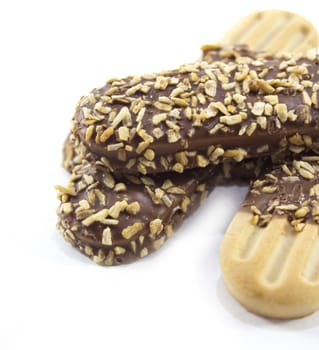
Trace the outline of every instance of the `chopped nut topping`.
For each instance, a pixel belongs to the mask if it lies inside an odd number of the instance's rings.
[[[121,212],[125,211],[126,207],[127,209],[128,204],[126,200],[121,200],[123,201],[117,201],[110,209],[109,207],[108,214],[114,219],[118,219]]]
[[[319,184],[316,184],[310,188],[310,190],[309,195],[312,196],[317,196],[315,197],[319,198]]]
[[[244,103],[247,97],[238,93],[236,93],[233,95],[233,99],[238,105],[239,103],[239,105]]]
[[[172,97],[172,100],[176,106],[183,107],[187,107],[189,104],[189,102],[185,99],[180,98]]]
[[[162,76],[158,76],[155,83],[154,88],[160,90],[165,90],[167,87],[169,82],[169,78],[167,77]]]
[[[246,130],[246,134],[249,136],[251,136],[254,132],[256,130],[257,124],[256,122],[252,122],[247,128]]]
[[[185,91],[184,88],[185,87],[180,86],[172,90],[171,95],[170,93],[170,97],[176,97],[183,93]]]
[[[185,213],[186,213],[188,209],[188,207],[191,202],[190,198],[189,197],[185,197],[182,202],[181,204],[181,208],[184,214]]]
[[[105,252],[104,254],[103,250],[99,249],[98,251],[98,255],[94,255],[92,258],[94,262],[99,264],[103,262],[105,259]]]
[[[93,134],[94,129],[94,125],[90,125],[87,129],[85,135],[85,141],[89,141],[91,138]]]
[[[165,121],[167,117],[167,113],[162,113],[158,114],[155,114],[152,119],[154,125],[158,125],[159,124],[163,121]]]
[[[236,115],[223,116],[219,118],[220,122],[229,125],[234,125],[238,124],[242,122],[242,116],[239,114],[234,114]]]
[[[172,106],[169,104],[158,101],[157,100],[154,104],[155,107],[160,110],[168,112],[172,110]]]
[[[278,117],[282,123],[286,122],[288,118],[287,107],[285,104],[279,104],[275,105],[275,110],[278,116]]]
[[[276,106],[279,102],[278,96],[276,95],[266,95],[265,97],[264,95],[264,100],[274,106],[275,104]]]
[[[150,161],[154,160],[155,156],[155,152],[151,149],[147,149],[144,153],[144,157],[148,160]]]
[[[114,250],[115,255],[123,255],[126,251],[126,249],[122,247],[118,246],[116,246],[115,245]]]
[[[123,126],[118,129],[118,137],[119,141],[128,141],[130,136],[130,133],[128,127],[124,126]]]
[[[172,194],[185,194],[185,190],[183,188],[175,186],[173,186],[171,187],[166,190],[167,193]]]
[[[304,145],[304,141],[300,134],[299,135],[298,133],[294,135],[289,138],[289,142],[292,144],[297,145]]]
[[[259,215],[261,215],[262,214],[260,210],[255,206],[251,206],[251,210],[254,214]]]
[[[181,173],[184,171],[184,167],[180,162],[179,164],[178,162],[174,164],[172,168],[172,170],[176,172]]]
[[[116,128],[118,124],[119,124],[124,120],[128,118],[130,119],[131,117],[129,109],[126,107],[122,107],[122,108],[116,116],[113,121],[111,127]]]
[[[169,237],[169,238],[173,236],[174,233],[173,226],[169,224],[164,227],[165,234],[166,232],[167,237]]]
[[[143,229],[144,225],[142,222],[135,222],[135,223],[129,226],[128,226],[122,230],[122,235],[125,239],[129,240],[140,231]]]
[[[299,208],[296,205],[292,204],[288,204],[286,205],[279,205],[275,208],[278,209],[283,210],[294,211]]]
[[[148,250],[145,246],[140,252],[140,257],[142,258],[148,255]]]
[[[127,205],[126,210],[128,214],[135,215],[139,213],[140,211],[140,204],[136,201],[134,202],[133,202]]]
[[[205,91],[208,96],[215,97],[216,93],[217,85],[216,77],[215,79],[213,79],[206,81],[205,86]]]
[[[110,227],[106,227],[103,231],[102,236],[102,244],[104,245],[111,246],[113,244],[112,241],[112,235]]]
[[[263,115],[265,107],[265,103],[263,102],[255,102],[251,112],[256,116],[260,116]]]
[[[56,184],[55,189],[57,189],[60,193],[69,195],[74,196],[76,195],[76,192],[74,187],[70,185],[71,186],[65,187],[58,185],[57,185]]]
[[[220,157],[224,155],[225,151],[222,148],[218,147],[217,147],[210,156],[209,159],[214,162]]]
[[[158,250],[164,243],[165,241],[165,236],[163,236],[153,242],[152,245],[154,249],[154,250]]]
[[[203,156],[201,155],[197,155],[196,160],[197,158],[197,165],[200,167],[205,167],[209,164],[209,160]]]
[[[80,100],[72,124],[72,135],[75,147],[66,151],[66,166],[76,168],[67,187],[57,186],[61,202],[58,212],[60,219],[59,226],[66,240],[77,246],[95,261],[107,265],[117,264],[133,257],[142,257],[157,249],[172,235],[174,222],[164,215],[166,210],[183,218],[196,203],[205,199],[210,188],[205,180],[200,182],[194,174],[185,187],[180,182],[176,174],[165,180],[165,175],[147,176],[149,172],[175,171],[181,173],[188,167],[207,167],[209,163],[220,164],[225,176],[232,177],[233,162],[260,155],[271,155],[274,163],[273,170],[253,183],[249,196],[262,196],[266,202],[256,200],[246,202],[246,207],[252,211],[252,223],[261,226],[267,225],[276,215],[285,215],[295,231],[302,231],[309,219],[319,224],[318,139],[315,134],[319,91],[318,70],[315,66],[316,55],[300,58],[287,54],[269,59],[264,56],[249,57],[228,49],[219,49],[217,58],[213,63],[197,62],[185,65],[176,70],[153,75],[131,76],[125,79],[112,79],[103,88],[95,90]],[[244,164],[241,170],[257,174],[264,166],[261,159]],[[130,184],[141,188],[138,195],[131,197]],[[237,138],[243,138],[242,148],[234,148]],[[143,209],[148,202],[151,207],[151,215]],[[154,218],[153,209],[158,212],[158,218]],[[200,178],[203,171],[198,169],[198,173]]]
[[[313,179],[314,177],[315,170],[313,168],[308,162],[302,161],[296,161],[297,160],[293,161],[293,163],[294,166],[297,170],[300,175],[306,179]]]
[[[121,141],[120,143],[112,144],[108,145],[107,147],[107,151],[111,152],[112,151],[116,151],[122,148],[123,148],[124,145]]]
[[[223,103],[219,101],[220,102],[213,102],[209,105],[211,109],[214,108],[219,111],[224,115],[226,116],[230,114],[229,113],[226,107]]]
[[[94,255],[93,250],[90,246],[86,245],[84,247],[84,253],[89,256],[93,256]]]
[[[259,221],[259,215],[253,215],[251,221],[250,221],[252,225],[257,225]]]
[[[147,141],[143,141],[139,143],[136,149],[136,153],[140,154],[145,151],[148,146],[150,145],[151,141],[149,140]]]
[[[262,192],[265,193],[273,193],[277,191],[278,187],[276,186],[265,186],[262,188]]]
[[[150,235],[154,240],[156,236],[157,235],[163,230],[163,226],[162,221],[161,219],[155,219],[151,221],[149,225]]]
[[[312,102],[312,101],[309,95],[306,90],[303,90],[302,92],[303,100],[306,105],[311,106]]]
[[[188,162],[188,157],[187,157],[185,152],[179,152],[175,154],[175,157],[176,161],[184,166],[187,166]]]
[[[271,94],[275,91],[275,88],[268,83],[268,82],[264,80],[259,79],[255,81],[257,87],[261,90],[266,93]]]
[[[266,117],[262,116],[257,117],[257,121],[256,119],[258,125],[263,129],[265,130],[267,126],[267,121]]]
[[[164,195],[163,198],[163,202],[167,207],[171,207],[173,203],[173,202],[169,197],[168,195]]]
[[[114,252],[111,250],[110,250],[104,261],[104,264],[107,266],[112,266],[114,261]]]
[[[299,208],[298,210],[296,210],[295,215],[297,218],[301,218],[305,217],[309,212],[311,210],[307,207],[303,207]]]
[[[130,81],[129,84],[129,86],[133,86],[141,82],[141,76],[137,75],[134,75]]]
[[[67,203],[62,203],[60,207],[60,210],[62,213],[69,214],[73,211],[73,207],[72,203],[66,202]]]
[[[159,128],[155,128],[152,132],[152,133],[156,139],[160,139],[164,134],[164,131],[163,130]]]
[[[85,226],[89,226],[96,222],[106,223],[105,222],[105,220],[108,215],[108,209],[103,209],[98,212],[91,215],[82,221],[82,224]]]
[[[132,247],[132,251],[135,255],[136,251],[136,242],[134,241],[130,241],[131,249]]]
[[[224,157],[228,158],[232,158],[238,162],[240,162],[246,157],[247,153],[244,149],[242,149],[238,148],[238,149],[229,150],[225,151],[224,156]]]
[[[119,183],[117,183],[114,187],[114,191],[117,192],[123,192],[127,190],[127,185],[126,187],[125,183],[121,182]]]
[[[126,95],[129,96],[133,95],[138,91],[142,89],[143,85],[141,84],[137,84],[133,86],[126,91]]]
[[[282,169],[286,175],[291,176],[292,176],[292,174],[287,165],[285,164],[283,164],[282,167]]]
[[[186,151],[191,143],[188,139],[193,138],[195,143],[198,137],[207,131],[210,135],[225,136],[239,135],[243,137],[258,133],[261,129],[271,135],[277,135],[274,129],[283,129],[286,122],[303,122],[308,125],[312,121],[313,115],[312,110],[318,103],[319,84],[315,80],[318,74],[309,58],[283,54],[277,57],[269,58],[263,55],[247,55],[237,48],[231,50],[219,48],[212,63],[198,62],[183,65],[178,69],[155,74],[129,77],[125,79],[111,79],[104,88],[98,89],[81,99],[79,104],[81,120],[74,119],[73,131],[83,130],[81,137],[89,143],[96,143],[100,153],[111,151],[108,155],[111,170],[123,172],[127,169],[145,174],[151,171],[156,172],[159,165],[169,172],[176,163],[166,159],[168,155],[161,153],[164,148],[161,146],[166,140],[172,144],[176,143],[178,149],[173,146],[170,156],[174,156],[174,150]],[[316,149],[309,136],[303,144],[297,144],[292,137],[285,149],[296,155],[307,148]],[[135,141],[136,135],[144,128],[147,134],[152,135],[153,141],[144,139],[139,142]],[[143,160],[137,160],[136,151],[145,153]],[[121,161],[123,165],[117,165],[114,169],[113,158]],[[145,152],[154,141],[152,148],[154,155],[150,152]],[[110,140],[106,147],[98,145]],[[193,166],[189,160],[187,165],[177,161],[184,166]],[[146,164],[144,159],[153,162]],[[257,143],[256,148],[263,146]],[[200,127],[200,132],[195,131]]]
[[[103,181],[106,187],[110,188],[110,189],[114,188],[115,184],[115,181],[113,177],[109,172],[105,172],[104,176]]]

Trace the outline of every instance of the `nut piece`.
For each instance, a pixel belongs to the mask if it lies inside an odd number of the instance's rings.
[[[275,110],[278,116],[278,117],[282,123],[285,123],[287,121],[288,117],[287,106],[284,104],[278,104],[275,106]]]
[[[256,116],[260,116],[263,115],[265,107],[265,103],[263,102],[255,102],[253,108],[251,112]]]
[[[152,220],[149,225],[150,235],[153,239],[163,230],[163,227],[162,220],[158,218],[153,220]]]
[[[303,207],[299,208],[295,213],[295,216],[298,218],[302,218],[306,216],[309,212],[311,210],[307,207]]]
[[[239,114],[234,114],[236,115],[224,116],[220,117],[220,122],[225,124],[228,125],[234,125],[238,124],[242,122],[242,116]]]
[[[132,225],[128,226],[122,230],[122,235],[125,239],[129,240],[130,239],[137,233],[143,229],[144,225],[142,222],[137,222]]]
[[[104,245],[111,246],[113,244],[112,241],[112,235],[110,227],[106,227],[103,231],[102,236],[102,244]]]
[[[127,205],[126,210],[128,214],[134,215],[138,214],[140,210],[140,206],[139,202],[135,201],[136,202],[133,202]]]
[[[217,83],[216,79],[214,79],[206,81],[205,86],[205,91],[208,96],[214,97],[216,96],[217,84]]]

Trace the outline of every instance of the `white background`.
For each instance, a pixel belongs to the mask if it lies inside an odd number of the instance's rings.
[[[197,59],[200,54],[199,48],[203,43],[215,41],[241,17],[258,9],[279,8],[298,12],[318,24],[319,15],[311,1],[227,1],[200,0],[188,1],[92,1],[0,1],[0,122],[1,178],[0,204],[0,349],[173,349],[283,349],[317,349],[319,342],[319,313],[300,320],[285,322],[263,319],[247,312],[228,295],[221,280],[218,259],[218,250],[226,228],[247,189],[235,187],[216,189],[204,206],[178,230],[177,234],[157,253],[132,265],[109,268],[99,267],[65,243],[55,227],[57,202],[54,185],[66,183],[67,175],[60,167],[62,141],[67,133],[75,104],[81,95],[102,84],[109,77],[173,68],[182,63]]]

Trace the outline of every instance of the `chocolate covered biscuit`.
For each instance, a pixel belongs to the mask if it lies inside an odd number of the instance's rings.
[[[183,172],[185,168],[202,167],[231,159],[239,162],[246,158],[271,154],[275,160],[280,160],[288,152],[297,154],[306,149],[318,150],[318,104],[317,95],[318,87],[317,56],[313,54],[298,58],[288,54],[277,57],[266,58],[257,54],[255,58],[242,55],[231,49],[222,51],[223,55],[232,55],[232,62],[225,63],[222,59],[213,63],[199,62],[184,65],[176,70],[166,71],[156,75],[134,76],[123,79],[111,79],[104,87],[94,90],[80,101],[73,119],[73,132],[91,152],[108,159],[108,168],[114,172],[125,172],[146,174],[167,171]]]
[[[57,186],[61,203],[58,209],[59,222],[58,227],[67,241],[98,263],[105,265],[116,265],[130,262],[143,257],[160,248],[173,233],[177,226],[199,206],[213,187],[215,179],[213,167],[195,171],[190,170],[184,174],[168,173],[151,176],[120,176],[110,173],[101,160],[94,163],[84,162],[80,165],[74,166],[70,181],[66,187]]]
[[[249,193],[228,228],[221,247],[220,257],[223,278],[227,288],[234,297],[249,310],[264,316],[279,318],[292,318],[306,316],[319,308],[319,276],[318,272],[319,256],[319,157],[311,155],[286,162],[263,175],[252,183]]]
[[[126,198],[133,198],[138,191],[143,198],[142,202],[147,204],[150,199],[145,199],[145,181],[152,179],[154,186],[161,187],[158,181],[163,183],[166,174],[169,178],[173,175],[180,187],[186,186],[188,198],[194,197],[195,207],[198,202],[198,187],[187,186],[194,177],[194,172],[183,170],[190,167],[200,166],[204,167],[211,162],[216,164],[222,162],[222,166],[213,168],[210,164],[206,169],[196,170],[196,176],[200,174],[201,185],[206,184],[209,190],[217,180],[232,178],[246,178],[250,179],[257,175],[267,163],[259,156],[266,150],[261,151],[253,148],[244,148],[245,152],[249,151],[244,157],[253,157],[257,155],[259,159],[233,164],[240,159],[236,155],[237,147],[227,154],[228,149],[211,145],[210,150],[207,154],[201,150],[190,151],[186,148],[176,154],[165,154],[158,156],[152,147],[153,141],[148,145],[150,139],[144,140],[143,138],[135,145],[136,149],[140,146],[141,153],[133,154],[133,139],[142,136],[137,133],[143,125],[144,120],[147,115],[147,107],[151,104],[143,97],[148,88],[141,87],[143,78],[152,80],[151,76],[146,77],[131,77],[132,88],[128,94],[145,104],[145,108],[137,105],[138,115],[135,121],[141,124],[139,128],[135,123],[135,132],[133,123],[134,117],[134,111],[130,109],[134,103],[131,99],[128,103],[123,96],[113,96],[109,95],[101,96],[96,95],[97,90],[87,97],[87,101],[96,106],[84,122],[87,128],[82,136],[78,128],[74,127],[72,133],[65,144],[64,151],[64,167],[70,171],[74,170],[70,183],[67,187],[59,186],[61,203],[59,210],[59,226],[65,238],[87,255],[92,257],[96,262],[108,265],[130,262],[156,249],[163,244],[169,234],[159,232],[157,244],[150,238],[156,224],[150,224],[155,220],[153,216],[148,214],[143,216],[143,229],[136,232],[136,241],[125,241],[120,244],[123,227],[130,227],[139,217],[135,214],[120,210],[119,219],[113,219],[109,211],[113,213],[117,206],[116,202],[123,203],[123,209],[129,203]],[[200,104],[200,116],[196,116],[196,128],[202,126],[210,118],[220,117],[218,108],[214,107],[216,115],[206,118],[204,112],[202,94],[207,100],[205,79],[199,83],[202,89],[204,84],[205,93],[186,96],[184,92],[180,92],[180,100],[176,99],[171,104],[172,108],[167,113],[166,119],[163,115],[154,119],[158,123],[156,132],[158,136],[165,132],[168,140],[174,134],[165,128],[165,124],[170,130],[174,123],[183,128],[183,118],[179,118],[177,111],[185,110],[190,106],[182,105],[182,100],[188,98],[191,103],[192,113],[195,113],[196,109]],[[233,50],[214,48],[205,54],[221,65],[221,61],[225,64],[234,64],[234,61],[248,59],[252,62],[265,59],[266,55],[250,51],[244,47],[239,47]],[[129,112],[133,117],[130,124],[129,117],[121,115],[109,115],[112,122],[118,117],[118,126],[111,125],[107,128],[103,127],[103,121],[98,114],[107,114],[109,98],[111,98],[111,110],[118,103],[128,107]],[[165,171],[174,167],[174,171],[184,171],[182,175],[169,173],[144,177],[140,175],[132,176],[123,176],[123,165],[128,158],[132,165],[128,171],[124,170],[124,172],[141,173]],[[281,159],[282,154],[287,151],[297,153],[304,148],[309,148],[309,138],[305,147],[295,148],[289,146],[288,142],[282,141],[280,145],[280,151],[275,158]],[[169,219],[165,222],[171,222],[168,227],[173,228],[192,211],[188,210],[182,215],[168,215]],[[104,143],[106,153],[96,152],[95,148],[91,148],[92,143],[100,143]],[[101,180],[105,176],[113,178],[113,185],[105,187]],[[112,136],[117,141],[121,141],[116,145],[108,148],[108,140],[112,141]],[[165,96],[165,88],[160,101],[164,105],[169,103]],[[223,135],[228,133],[225,125],[221,129],[216,131],[217,136],[221,130]],[[123,83],[114,81],[109,84],[123,88]],[[223,103],[228,110],[234,102],[226,104],[226,95]],[[157,81],[159,85],[161,76],[165,77],[165,73],[160,75],[159,82],[156,74],[155,78],[154,89]],[[114,200],[117,192],[122,192],[123,197],[117,197],[118,201]],[[131,132],[133,128],[133,138],[127,138],[127,132]],[[111,198],[109,203],[103,202],[103,193],[106,198]],[[255,89],[256,94],[263,95],[263,91]],[[109,228],[101,228],[103,223],[108,223]],[[91,182],[91,175],[96,181],[90,185],[86,182]],[[83,105],[83,110],[86,114],[88,105]],[[122,162],[120,167],[113,165],[118,161]],[[135,94],[140,88],[140,96],[136,98]],[[196,72],[188,72],[191,76],[196,77]],[[125,144],[125,153],[121,148],[121,143]],[[118,221],[114,231],[112,225],[117,220]],[[177,134],[179,130],[174,127],[173,133]],[[164,208],[161,215],[170,211]],[[100,203],[94,202],[97,195]],[[89,215],[93,211],[92,217],[86,221]],[[98,222],[102,211],[102,222]],[[149,204],[141,207],[149,209]],[[208,163],[205,159],[211,154]],[[214,150],[216,159],[211,155]],[[217,85],[221,83],[219,75]],[[131,225],[127,221],[130,215]],[[248,132],[243,127],[242,133]],[[116,173],[111,173],[103,168],[110,170]],[[99,99],[104,100],[99,105]],[[81,106],[79,106],[77,113],[81,110]],[[156,189],[150,189],[156,194]],[[179,199],[174,198],[177,204]],[[129,158],[127,154],[134,155]],[[176,87],[178,92],[179,82]],[[276,91],[279,86],[274,86]],[[258,124],[253,132],[258,129]],[[131,251],[134,246],[136,251]],[[230,94],[234,95],[230,88]],[[173,124],[169,121],[173,118]],[[151,192],[147,191],[147,197]],[[224,153],[220,154],[221,148]],[[248,77],[252,78],[249,72]],[[113,151],[113,156],[109,157]],[[106,241],[110,244],[105,245]],[[93,188],[97,190],[92,192]],[[136,204],[132,205],[137,208]],[[266,110],[266,102],[264,110]],[[75,127],[77,122],[75,119]]]
[[[71,178],[67,186],[57,186],[61,203],[58,210],[59,221],[58,227],[67,241],[98,263],[106,265],[115,265],[132,262],[160,248],[176,229],[203,201],[216,184],[240,183],[256,178],[269,163],[265,159],[247,160],[241,163],[227,162],[217,166],[211,165],[205,168],[187,170],[180,174],[174,172],[151,175],[127,175],[110,173],[103,157],[98,157],[90,151],[71,133],[67,138],[64,144],[63,166],[72,173]]]
[[[226,184],[231,181],[240,183],[243,181],[247,182],[252,180],[259,176],[265,169],[269,169],[272,167],[270,157],[265,156],[257,158],[247,159],[241,162],[237,162],[233,160],[226,160],[222,163],[217,165],[208,165],[208,174],[214,166],[214,172],[216,180],[219,184]],[[101,157],[92,152],[90,152],[88,148],[77,136],[70,132],[65,141],[63,147],[62,166],[71,173],[74,167],[83,163],[88,163],[101,162],[108,170],[110,162],[107,157]],[[188,171],[185,171],[181,174],[183,177],[192,176],[192,172]],[[202,168],[198,168],[200,173],[204,173],[206,169]],[[113,175],[123,177],[123,175],[116,173],[112,173]],[[152,174],[153,177],[156,174]]]
[[[250,311],[266,316],[280,318],[302,317],[319,309],[318,260],[318,218],[317,211],[318,199],[316,195],[318,166],[314,164],[315,156],[301,159],[297,154],[295,159],[267,171],[252,184],[250,192],[229,227],[221,247],[221,264],[224,281],[231,294]],[[303,18],[295,14],[271,10],[252,14],[239,23],[237,28],[230,31],[226,36],[230,43],[247,41],[252,49],[283,50],[303,52],[310,47],[318,47],[318,34],[313,25]],[[216,59],[216,47],[207,45],[203,49],[203,58],[209,62]],[[269,21],[276,22],[276,35],[269,38]],[[270,40],[264,41],[265,36]]]
[[[275,53],[280,51],[304,53],[310,48],[314,48],[318,46],[318,32],[314,25],[305,18],[296,13],[280,10],[267,10],[252,13],[239,20],[230,30],[223,35],[220,41],[223,45],[244,44],[248,45],[251,49],[258,50],[264,50],[270,53]]]
[[[319,224],[319,156],[309,155],[276,166],[269,172],[254,181],[251,185],[250,191],[241,206],[242,211],[250,210],[253,215],[252,221],[257,225],[263,227],[271,220],[273,216],[286,216],[295,231],[299,232],[303,230],[305,222],[309,222]]]

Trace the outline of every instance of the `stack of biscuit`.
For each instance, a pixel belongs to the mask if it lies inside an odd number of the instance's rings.
[[[228,230],[220,252],[224,280],[229,291],[248,309],[266,316],[284,318],[299,317],[312,312],[319,307],[318,267],[319,255],[318,247],[319,193],[318,177],[319,171],[319,57],[314,50],[304,54],[257,52],[242,46],[205,46],[203,52],[203,59],[191,64],[185,64],[174,70],[110,80],[102,87],[81,98],[72,119],[71,132],[64,144],[63,165],[71,174],[67,186],[57,186],[60,201],[58,226],[65,239],[100,265],[114,265],[131,262],[159,249],[173,233],[177,226],[199,206],[217,183],[244,179],[252,181],[248,195]],[[294,261],[302,255],[301,263]],[[298,292],[289,292],[295,286]]]

